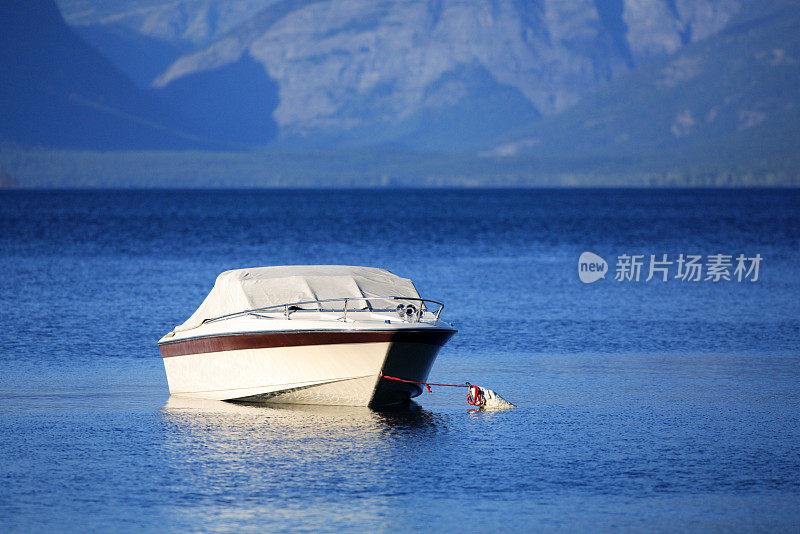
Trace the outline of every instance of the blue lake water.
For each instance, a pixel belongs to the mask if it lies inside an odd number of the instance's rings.
[[[0,526],[5,531],[195,531],[480,529],[570,531],[797,531],[800,527],[800,197],[799,191],[181,191],[1,192],[0,205]],[[519,406],[506,412],[473,412],[460,389],[434,388],[406,409],[384,411],[328,407],[261,407],[170,399],[156,340],[192,313],[222,270],[248,266],[321,263],[379,266],[413,279],[422,296],[446,302],[444,317],[460,329],[433,366],[431,381],[476,383],[494,389]],[[651,253],[675,262],[680,255],[731,255],[730,280],[689,282],[675,278],[677,264],[668,265],[670,279],[646,281]],[[609,263],[607,278],[585,285],[578,279],[578,256],[592,250]],[[617,259],[623,254],[644,256],[640,281],[615,281]],[[757,281],[735,279],[737,255],[762,256]]]

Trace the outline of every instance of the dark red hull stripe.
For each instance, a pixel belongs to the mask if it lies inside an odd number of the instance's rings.
[[[215,336],[163,343],[159,345],[162,357],[166,357],[236,350],[297,346],[384,342],[417,343],[442,346],[454,335],[455,331],[445,330],[422,329],[420,330],[373,331],[323,331],[256,333]]]

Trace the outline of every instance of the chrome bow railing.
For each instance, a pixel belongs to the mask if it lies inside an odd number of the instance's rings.
[[[261,318],[275,318],[259,314],[282,310],[286,319],[290,319],[292,313],[300,310],[324,312],[342,312],[342,320],[347,320],[348,304],[353,301],[366,302],[369,312],[395,312],[406,321],[415,322],[420,322],[426,311],[432,314],[437,322],[444,306],[442,302],[416,297],[404,297],[390,296],[388,297],[347,297],[301,301],[251,309],[203,320],[203,324],[246,315],[251,315]],[[394,308],[374,308],[370,305],[370,301],[406,301],[419,302],[419,306],[400,304]],[[343,301],[343,306],[340,310],[335,308],[323,309],[319,304]],[[427,309],[426,302],[439,307],[434,311]],[[312,304],[318,304],[316,309],[301,308],[301,306],[307,306]],[[350,312],[365,311],[361,308],[356,309],[350,308]]]

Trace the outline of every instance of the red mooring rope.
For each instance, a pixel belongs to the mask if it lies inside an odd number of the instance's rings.
[[[467,397],[467,402],[471,405],[478,406],[482,406],[484,402],[483,396],[480,388],[467,382],[463,385],[459,384],[431,383],[404,379],[385,375],[381,371],[379,377],[391,380],[408,383],[420,384],[425,385],[429,393],[433,393],[430,386],[459,387],[470,388]]]

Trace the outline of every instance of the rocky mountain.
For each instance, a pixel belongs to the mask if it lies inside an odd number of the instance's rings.
[[[187,0],[118,0],[99,4],[84,0],[59,0],[68,18],[77,28],[120,28],[180,48],[178,57],[152,80],[152,86],[199,123],[215,122],[214,131],[236,136],[239,142],[285,146],[334,146],[391,144],[417,148],[459,150],[489,143],[492,139],[572,107],[593,92],[621,76],[718,33],[741,11],[743,0],[486,0],[472,3],[459,0]],[[94,40],[102,50],[110,47]]]
[[[250,19],[263,9],[280,0],[105,0],[101,2],[94,0],[56,0],[67,22],[78,29],[88,27],[116,27],[123,28],[149,38],[176,46],[198,46],[207,44]]]
[[[66,20],[81,37],[105,55],[120,69],[144,89],[174,61],[183,55],[194,51],[197,47],[206,45],[246,21],[275,0],[110,0],[102,2],[91,0],[59,0],[58,4]]]
[[[52,0],[0,0],[0,135],[4,143],[15,143],[27,146],[46,146],[84,148],[183,148],[209,145],[180,130],[188,125],[167,106],[139,89],[104,57],[88,45],[68,28]]]
[[[638,69],[609,84],[570,109],[532,124],[509,135],[484,153],[497,156],[534,156],[569,154],[578,156],[659,154],[705,161],[715,158],[736,161],[792,157],[797,160],[797,147],[800,143],[800,10],[797,1],[768,3],[741,13],[718,35],[684,47],[676,53]]]

